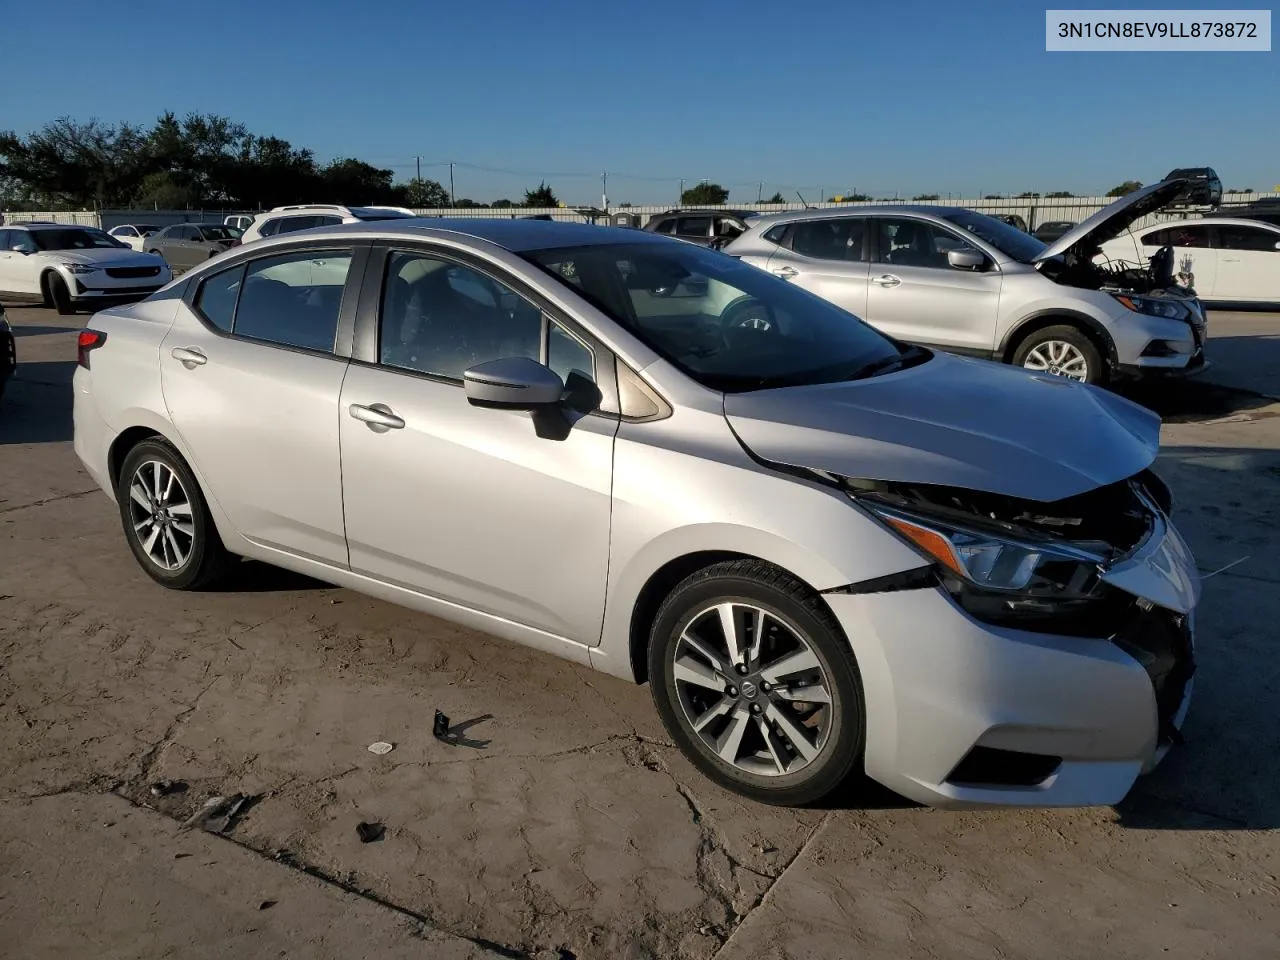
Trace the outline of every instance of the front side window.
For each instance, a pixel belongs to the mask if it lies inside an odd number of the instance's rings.
[[[877,221],[880,261],[887,264],[940,269],[950,269],[947,254],[950,250],[973,247],[949,232],[925,221],[906,218],[897,219],[885,218]]]
[[[569,385],[573,376],[595,381],[595,358],[588,344],[545,316],[539,308],[502,283],[477,270],[430,255],[398,251],[389,257],[380,310],[380,356],[382,364],[453,380],[462,380],[466,369],[486,361],[511,357],[526,357],[544,362]]]
[[[235,239],[237,235],[229,228],[224,225],[213,225],[194,228],[197,232],[199,236],[208,241],[222,241]]]
[[[1161,231],[1161,241],[1159,245],[1168,245],[1176,247],[1197,248],[1207,248],[1211,247],[1209,227],[1200,225],[1186,225],[1188,226],[1172,227]],[[1144,238],[1144,246],[1147,244]]]
[[[1219,245],[1222,249],[1242,251],[1276,251],[1280,238],[1280,234],[1253,227],[1230,225],[1219,225],[1218,230]]]
[[[304,251],[263,258],[233,267],[207,278],[197,292],[195,304],[200,313],[212,324],[225,332],[278,345],[330,353],[334,346],[342,297],[351,260],[349,251]]]
[[[668,218],[659,221],[655,227],[655,232],[669,235],[673,233],[676,222],[674,218]]]
[[[611,243],[526,252],[522,256],[580,295],[699,383],[717,390],[740,391],[853,379],[885,368],[903,356],[895,344],[842,309],[806,291],[736,259],[694,245],[643,243]]]
[[[384,364],[459,381],[467,368],[486,361],[509,357],[541,358],[542,315],[539,309],[487,275],[458,264],[424,254],[396,252],[389,257],[380,313],[380,360]]]
[[[1030,263],[1044,251],[1047,245],[1041,240],[1018,228],[989,216],[972,211],[963,209],[951,211],[942,215],[943,219],[980,239],[1018,262]]]
[[[794,252],[803,256],[825,260],[844,261],[861,259],[865,221],[859,218],[846,217],[827,220],[800,221],[793,225],[791,247]]]

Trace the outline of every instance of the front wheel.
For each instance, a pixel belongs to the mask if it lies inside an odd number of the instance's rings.
[[[653,698],[666,729],[690,760],[715,782],[742,795],[771,804],[798,805],[816,802],[844,782],[861,760],[865,737],[865,713],[858,669],[849,644],[819,596],[782,571],[756,560],[719,563],[692,575],[674,589],[657,613],[650,640],[649,674]]]
[[[1060,325],[1044,328],[1029,335],[1019,346],[1013,358],[1014,364],[1036,372],[1046,373],[1092,384],[1104,384],[1107,378],[1106,366],[1097,347],[1091,339],[1075,326]]]
[[[234,560],[224,547],[193,474],[176,450],[161,440],[144,440],[131,450],[122,464],[116,491],[125,536],[135,557],[146,573],[159,583],[172,589],[197,590],[213,586],[227,574]]]
[[[62,277],[55,273],[50,275],[48,282],[49,299],[59,315],[72,315],[75,311],[74,305],[71,300],[69,289]]]

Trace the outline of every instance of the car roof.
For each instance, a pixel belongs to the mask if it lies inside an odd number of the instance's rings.
[[[26,222],[4,224],[4,229],[23,229],[34,230],[57,229],[81,229],[100,230],[96,226],[84,224],[71,224],[46,221],[24,221]]]
[[[559,221],[489,218],[432,218],[420,217],[374,221],[362,221],[295,232],[254,242],[275,244],[308,236],[366,235],[406,239],[427,239],[444,235],[463,236],[491,242],[513,252],[551,248],[624,243],[673,243],[678,241],[634,229]]]
[[[752,223],[752,227],[759,227],[785,221],[878,215],[911,214],[941,218],[948,214],[962,211],[973,212],[961,207],[951,206],[900,204],[886,204],[882,205],[861,205],[854,207],[824,207],[762,215]]]
[[[1280,226],[1255,219],[1239,217],[1201,217],[1199,218],[1187,218],[1169,221],[1160,221],[1131,232],[1136,233],[1144,233],[1150,230],[1197,225],[1217,225],[1259,227],[1268,227],[1274,230],[1280,230]]]

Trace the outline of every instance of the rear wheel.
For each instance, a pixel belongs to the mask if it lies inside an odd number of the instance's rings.
[[[861,682],[850,646],[819,596],[785,573],[762,562],[743,560],[717,564],[692,575],[675,588],[660,608],[651,634],[649,672],[653,698],[668,732],[694,764],[721,786],[757,800],[782,806],[816,802],[840,785],[859,764],[866,734]]]
[[[48,293],[48,300],[55,309],[59,315],[72,315],[76,311],[71,299],[69,289],[60,275],[53,273],[49,275],[47,283]]]
[[[1056,325],[1036,331],[1023,340],[1014,355],[1013,363],[1030,370],[1093,384],[1106,383],[1107,371],[1101,354],[1094,342],[1076,326]]]
[[[116,493],[125,535],[137,560],[147,574],[159,583],[172,589],[197,590],[213,586],[228,573],[234,561],[223,545],[194,476],[179,454],[168,444],[159,440],[144,440],[134,447],[125,458],[119,474]]]

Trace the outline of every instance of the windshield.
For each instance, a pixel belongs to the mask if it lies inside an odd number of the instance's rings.
[[[378,212],[367,212],[358,214],[360,220],[369,222],[396,219],[414,218],[416,215],[395,211],[380,211]]]
[[[223,225],[199,226],[198,228],[202,234],[204,239],[217,241],[222,240],[232,240],[237,238],[238,234],[234,233],[231,228]]]
[[[84,228],[67,228],[63,229],[49,229],[31,230],[30,235],[38,249],[44,251],[71,250],[103,248],[118,248],[127,246],[100,230]]]
[[[1017,261],[1030,263],[1045,249],[1046,244],[1027,233],[997,219],[968,210],[959,210],[942,215],[944,219],[966,230]]]
[[[713,389],[733,392],[852,379],[889,370],[905,357],[895,344],[847,312],[757,268],[699,246],[674,241],[666,243],[606,244],[525,252],[523,256],[584,297],[692,378]]]

